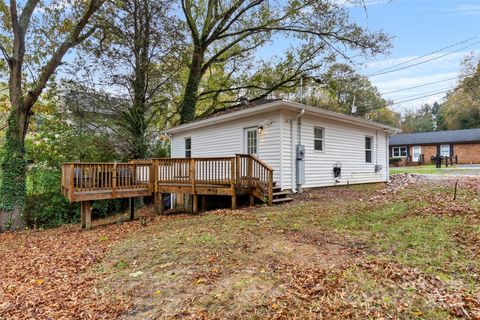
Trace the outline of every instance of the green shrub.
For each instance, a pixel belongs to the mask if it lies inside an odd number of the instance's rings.
[[[398,165],[402,160],[402,158],[400,157],[391,157],[389,160],[390,165],[393,165],[398,166]]]
[[[25,216],[28,228],[44,228],[57,227],[63,224],[77,222],[80,218],[80,213],[79,204],[70,204],[68,200],[63,197],[59,192],[49,192],[40,194],[28,195],[27,200]]]

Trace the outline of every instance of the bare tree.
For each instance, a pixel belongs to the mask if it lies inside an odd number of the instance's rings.
[[[317,69],[322,65],[321,60],[333,60],[336,54],[348,59],[347,52],[358,52],[364,55],[375,55],[387,51],[389,47],[389,37],[382,32],[372,33],[352,22],[344,5],[337,1],[329,0],[285,1],[263,0],[212,0],[206,1],[182,0],[182,10],[188,25],[191,38],[191,51],[189,71],[182,102],[181,123],[188,122],[195,118],[197,102],[199,98],[199,88],[202,78],[213,65],[230,63],[236,64],[250,55],[276,37],[284,37],[285,41],[294,41],[298,52],[295,56],[300,59],[291,59],[287,72],[270,83],[264,82],[257,86],[262,96],[279,87],[298,81],[302,73]],[[239,90],[245,89],[245,85],[238,86]],[[223,87],[219,90],[231,90]],[[250,80],[249,86],[254,85]]]

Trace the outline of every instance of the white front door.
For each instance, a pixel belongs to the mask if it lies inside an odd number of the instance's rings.
[[[413,152],[412,161],[419,161],[419,160],[421,153],[421,146],[413,146]]]
[[[251,154],[257,156],[258,150],[258,136],[257,127],[254,127],[250,128],[245,128],[244,131],[244,152],[247,154]]]

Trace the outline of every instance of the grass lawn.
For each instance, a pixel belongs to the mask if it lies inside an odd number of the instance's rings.
[[[423,166],[397,167],[390,167],[390,174],[405,173],[409,173],[430,174],[444,174],[449,172],[444,170],[449,170],[450,167],[446,168],[444,166],[441,168],[436,168],[435,165],[421,165]]]
[[[479,179],[463,177],[459,184],[457,201],[451,201],[452,183],[447,180],[425,181],[391,194],[381,195],[377,192],[384,185],[363,185],[321,189],[303,194],[292,203],[283,206],[214,211],[199,215],[175,215],[158,217],[154,220],[106,227],[117,236],[111,236],[102,225],[90,231],[73,233],[71,240],[80,239],[91,247],[75,246],[75,252],[95,254],[97,259],[74,276],[60,278],[67,282],[81,274],[89,279],[90,293],[74,296],[79,310],[86,306],[82,317],[136,319],[314,319],[447,319],[480,317],[480,215]],[[41,315],[66,305],[62,300],[44,300],[25,305],[23,311],[33,309]],[[19,244],[18,240],[0,235],[0,261],[7,256],[16,258],[17,272],[23,272],[19,266],[18,248],[9,250],[9,241]],[[56,256],[45,243],[42,261],[36,263],[47,263]],[[36,233],[23,233],[37,250],[42,250]],[[13,314],[13,304],[0,302],[0,314]],[[9,278],[8,288],[19,291],[20,284]],[[55,229],[41,235],[55,242]],[[0,292],[0,301],[10,301],[4,290]],[[100,252],[91,251],[96,242],[104,249]],[[38,282],[30,286],[40,291]],[[93,296],[97,304],[91,308]]]

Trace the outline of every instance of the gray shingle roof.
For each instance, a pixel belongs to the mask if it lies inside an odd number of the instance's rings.
[[[417,133],[397,134],[390,137],[390,145],[406,145],[429,144],[447,143],[468,142],[480,142],[480,127],[475,129],[455,130]]]

